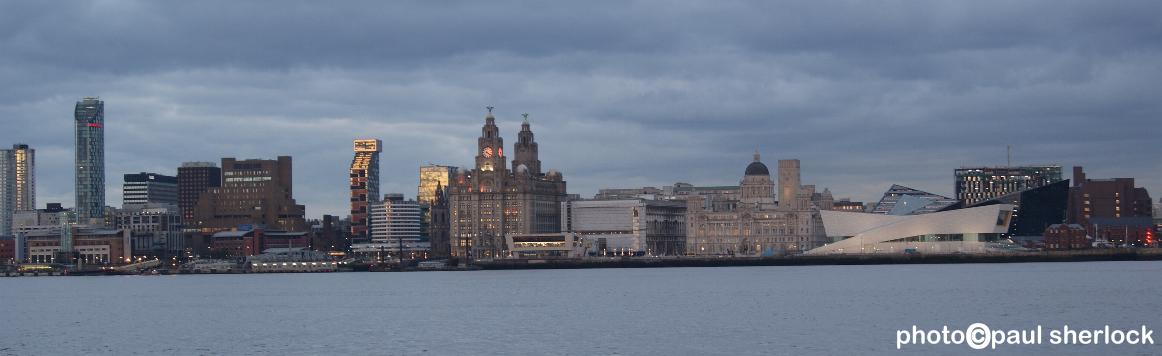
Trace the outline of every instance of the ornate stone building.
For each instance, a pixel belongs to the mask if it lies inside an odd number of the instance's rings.
[[[547,173],[542,172],[536,143],[526,115],[513,150],[512,169],[508,168],[507,157],[490,107],[478,143],[474,169],[458,169],[453,180],[446,191],[449,199],[451,251],[452,256],[467,256],[473,258],[493,258],[507,255],[504,240],[506,234],[560,233],[560,203],[566,200],[566,184],[559,172],[550,169]]]
[[[775,183],[771,179],[769,171],[756,152],[752,163],[747,166],[739,186],[737,197],[718,194],[700,194],[687,197],[687,254],[700,255],[769,255],[801,252],[827,243],[819,213],[819,203],[811,198],[831,195],[816,194],[812,185],[800,186],[799,160],[779,160],[778,184],[779,202],[774,201]]]

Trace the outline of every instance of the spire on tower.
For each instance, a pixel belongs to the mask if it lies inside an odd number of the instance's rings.
[[[760,155],[758,150],[756,147],[756,149],[753,156],[754,162],[759,162],[760,160]]]

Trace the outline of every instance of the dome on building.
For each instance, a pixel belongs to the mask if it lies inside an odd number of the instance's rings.
[[[754,161],[747,166],[745,170],[745,175],[749,176],[752,175],[759,175],[770,176],[769,171],[766,165],[760,162],[760,158],[757,150],[754,156]]]
[[[528,173],[528,169],[527,165],[523,164],[521,164],[516,167],[516,172],[519,173]]]
[[[766,165],[760,162],[755,161],[751,163],[747,166],[745,171],[745,175],[763,175],[770,176],[769,171]]]

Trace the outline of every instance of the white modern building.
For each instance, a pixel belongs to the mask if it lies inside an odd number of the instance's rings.
[[[593,256],[632,255],[684,255],[686,235],[685,203],[680,201],[662,201],[642,199],[619,199],[617,200],[592,200],[562,202],[562,226],[564,231],[580,234],[586,254]]]
[[[897,215],[836,211],[820,211],[827,236],[835,242],[805,252],[810,255],[844,254],[967,253],[984,253],[1010,250],[1017,247],[1004,238],[1013,214],[1013,206],[1006,204],[992,205],[918,215]]]
[[[396,193],[385,194],[382,201],[370,203],[370,243],[354,243],[351,247],[354,254],[372,259],[378,259],[397,258],[401,251],[406,258],[425,258],[430,250],[430,242],[421,240],[422,226],[422,212],[420,204],[414,200],[405,200],[402,194]]]
[[[393,194],[386,194],[381,202],[373,202],[370,209],[371,241],[376,242],[419,241],[421,236],[421,209],[419,203],[414,200],[404,200],[403,195],[397,193]]]

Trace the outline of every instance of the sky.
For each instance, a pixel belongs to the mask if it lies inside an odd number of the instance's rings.
[[[486,107],[491,105],[510,151],[523,114],[528,112],[544,168],[561,170],[571,192],[588,198],[604,187],[737,184],[756,149],[774,173],[777,159],[801,159],[803,183],[829,188],[837,198],[874,202],[894,183],[951,197],[955,167],[1006,165],[1006,146],[1012,146],[1012,164],[1050,164],[1084,167],[1090,178],[1134,177],[1158,199],[1162,190],[1162,4],[1156,1],[574,1],[570,2],[444,1],[391,2],[103,1],[0,2],[0,147],[24,142],[36,149],[37,202],[73,204],[73,108],[79,98],[98,95],[105,103],[107,205],[121,206],[121,175],[143,171],[174,175],[181,162],[294,156],[294,197],[307,207],[308,218],[347,214],[347,174],[353,138],[382,138],[381,191],[416,195],[418,167],[426,163],[471,166]]]

